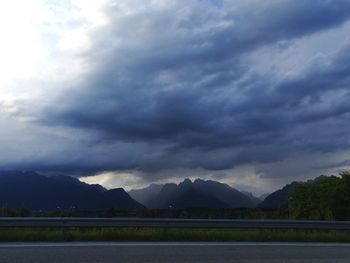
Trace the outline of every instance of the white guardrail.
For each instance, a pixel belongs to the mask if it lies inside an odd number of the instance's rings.
[[[64,228],[75,227],[79,228],[83,227],[96,228],[102,227],[131,228],[206,228],[217,229],[221,228],[232,229],[311,229],[334,230],[350,230],[350,221],[320,221],[298,220],[240,220],[194,219],[180,219],[158,218],[71,218],[67,217],[61,218],[25,217],[0,217],[0,228],[23,227],[45,227]]]

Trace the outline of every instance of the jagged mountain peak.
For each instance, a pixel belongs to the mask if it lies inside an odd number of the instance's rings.
[[[211,180],[205,180],[198,178],[192,181],[188,178],[176,185],[172,183],[164,185],[157,195],[153,198],[144,203],[148,208],[165,209],[170,207],[176,209],[202,207],[203,208],[232,208],[255,207],[256,203],[244,194],[226,184]]]

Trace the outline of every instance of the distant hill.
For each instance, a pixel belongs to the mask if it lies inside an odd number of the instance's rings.
[[[245,194],[254,204],[254,206],[256,206],[262,202],[262,201],[263,200],[258,197],[254,196],[251,192],[245,191],[241,191],[241,193]]]
[[[277,209],[281,207],[283,205],[287,203],[288,199],[288,193],[289,191],[293,186],[297,182],[292,182],[294,183],[288,184],[281,189],[278,190],[272,193],[266,197],[265,198],[257,207],[259,208],[266,209]]]
[[[294,185],[298,184],[298,182],[293,182],[289,184],[288,184],[281,189],[278,190],[266,196],[264,200],[257,206],[258,208],[267,209],[278,209],[282,206],[287,203],[288,199],[288,194],[291,189]],[[329,177],[325,176],[324,174],[313,179],[307,181],[308,184],[313,184],[319,180],[321,180]]]
[[[260,195],[258,198],[262,201],[268,196],[271,195],[269,193],[265,193],[265,194]]]
[[[225,184],[210,180],[206,181],[197,178],[193,183],[189,178],[177,185],[175,184],[168,184],[164,185],[160,192],[152,199],[145,203],[148,208],[159,209],[166,209],[170,208],[174,209],[195,208],[209,208],[213,209],[226,208],[250,208],[255,207],[255,203],[251,199],[251,198],[226,184]]]
[[[142,209],[145,207],[134,200],[121,188],[107,190],[99,185],[90,185],[82,182],[75,178],[67,176],[46,176],[33,172],[25,172],[11,171],[9,172],[0,172],[0,207],[7,207],[15,209],[25,208],[34,211],[51,211],[59,209],[66,210],[72,209],[80,211],[100,211],[112,208],[118,210],[133,210]]]
[[[145,204],[156,197],[156,195],[160,192],[164,185],[158,184],[152,184],[147,187],[139,189],[134,189],[129,191],[128,193],[132,198],[140,203]]]

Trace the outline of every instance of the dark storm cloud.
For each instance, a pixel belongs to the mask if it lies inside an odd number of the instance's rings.
[[[297,75],[279,79],[273,76],[262,76],[252,72],[248,55],[267,45],[274,46],[291,43],[296,40],[340,25],[350,18],[350,1],[294,1],[250,1],[236,4],[224,0],[219,6],[203,1],[185,6],[179,3],[167,8],[158,9],[150,6],[146,9],[122,17],[118,16],[118,6],[108,10],[111,21],[108,25],[92,33],[95,44],[84,59],[93,63],[93,67],[82,82],[72,84],[71,88],[57,100],[60,104],[47,109],[41,123],[52,125],[62,125],[99,132],[99,137],[94,143],[99,146],[118,142],[135,143],[135,154],[139,156],[131,162],[119,157],[125,154],[117,146],[97,159],[108,157],[106,162],[87,164],[78,161],[74,166],[67,165],[67,169],[80,170],[130,169],[153,170],[179,168],[227,169],[239,164],[250,162],[270,162],[283,159],[292,152],[305,151],[328,151],[349,147],[350,75],[350,48],[347,44],[335,54],[318,60]],[[138,147],[139,143],[148,145],[147,149]]]

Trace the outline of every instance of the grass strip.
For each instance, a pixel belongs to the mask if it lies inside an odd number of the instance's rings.
[[[261,230],[239,229],[173,229],[151,228],[76,228],[72,229],[38,228],[4,228],[0,230],[0,242],[52,242],[75,241],[228,241],[257,241],[271,242],[275,241],[286,242],[350,242],[350,231],[324,230]]]

